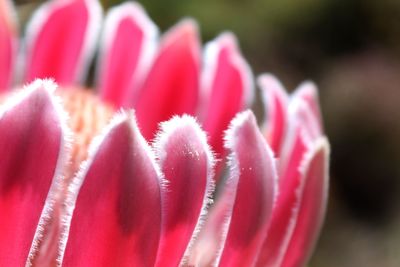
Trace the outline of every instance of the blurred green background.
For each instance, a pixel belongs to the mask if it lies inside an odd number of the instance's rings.
[[[141,4],[163,32],[183,17],[192,17],[199,21],[203,42],[213,39],[220,31],[231,30],[238,36],[243,53],[253,68],[255,74],[270,72],[276,74],[289,90],[293,90],[298,83],[306,79],[314,80],[320,88],[320,95],[326,130],[332,144],[331,187],[329,207],[325,226],[309,267],[400,267],[400,95],[400,1],[396,0],[246,0],[182,0],[142,0]],[[42,1],[17,1],[23,25],[35,6]],[[108,8],[122,1],[104,1],[103,6]],[[254,109],[261,111],[257,104]]]

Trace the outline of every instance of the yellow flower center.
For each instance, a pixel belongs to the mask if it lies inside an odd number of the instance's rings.
[[[83,88],[61,88],[56,91],[56,95],[61,97],[64,108],[69,116],[68,125],[73,133],[73,137],[71,151],[71,164],[69,169],[66,174],[67,181],[74,175],[79,168],[81,162],[87,158],[89,145],[94,137],[99,134],[104,127],[108,124],[115,111],[112,107],[103,102],[94,94],[92,90],[87,90]]]

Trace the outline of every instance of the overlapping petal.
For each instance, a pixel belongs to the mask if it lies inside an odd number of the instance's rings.
[[[304,100],[312,113],[317,123],[317,128],[321,134],[323,130],[322,117],[319,105],[318,96],[318,91],[316,86],[313,82],[309,81],[304,81],[306,82],[301,83],[298,87],[293,94],[293,98],[298,98]]]
[[[162,230],[159,250],[156,265],[160,267],[169,266],[177,266],[186,261],[186,257],[190,252],[192,241],[198,232],[206,214],[206,209],[209,202],[214,187],[213,180],[213,173],[214,157],[207,143],[205,134],[200,128],[193,118],[188,116],[175,117],[161,125],[161,131],[155,144],[160,166],[167,182],[167,188],[163,193],[163,217]]]
[[[288,96],[283,87],[281,83],[273,75],[269,74],[262,74],[258,79],[258,83],[260,87],[266,115],[265,123],[264,128],[265,134],[268,141],[276,156],[279,156],[280,150],[282,145],[284,141],[287,124],[287,114]]]
[[[183,20],[168,31],[159,42],[157,29],[138,3],[126,3],[111,9],[106,18],[97,69],[97,82],[102,99],[117,108],[124,107],[135,108],[139,126],[147,140],[153,138],[159,123],[168,119],[175,115],[189,114],[194,115],[201,113],[203,125],[210,136],[210,144],[220,157],[223,153],[223,132],[235,114],[249,106],[252,100],[252,75],[248,65],[240,53],[234,35],[226,32],[210,43],[205,52],[205,65],[201,64],[201,46],[196,23],[190,19]],[[33,16],[27,28],[25,59],[25,80],[30,81],[35,78],[48,77],[53,78],[62,85],[74,85],[86,74],[88,65],[93,55],[101,18],[101,9],[97,0],[61,0],[45,3]],[[224,101],[226,95],[230,95],[231,101]]]
[[[272,152],[259,131],[254,116],[250,111],[246,111],[235,118],[232,122],[229,131],[226,136],[226,147],[231,150],[230,160],[231,174],[230,178],[232,183],[237,183],[237,188],[233,198],[233,202],[232,213],[227,231],[227,235],[218,262],[218,266],[253,266],[259,253],[263,241],[267,233],[269,222],[277,192],[277,176]]]
[[[15,16],[12,2],[8,0],[1,0],[0,3],[0,68],[0,92],[7,90],[10,85],[12,79],[13,73],[13,69],[15,64],[18,41],[17,40],[18,31],[16,25]]]
[[[98,83],[99,89],[102,99],[116,107],[127,106],[131,106],[138,97],[138,92],[142,83],[147,74],[152,62],[157,44],[158,31],[156,27],[139,4],[134,2],[127,2],[111,9],[108,13],[105,22],[100,51],[100,59],[98,63]]]
[[[303,184],[300,192],[301,201],[299,205],[298,219],[282,263],[282,267],[300,266],[304,266],[307,262],[315,245],[315,243],[321,229],[326,210],[328,191],[328,184],[329,154],[330,148],[326,138],[322,137],[316,141],[314,146],[310,151],[302,165],[301,170],[304,176]]]
[[[141,90],[138,95],[138,100],[134,106],[137,113],[138,122],[144,136],[148,139],[153,138],[156,131],[158,123],[170,119],[173,115],[186,113],[192,115],[196,112],[199,99],[200,44],[196,22],[187,19],[182,21],[167,32],[163,37],[160,44],[158,53]]]
[[[283,262],[286,258],[286,254],[290,252],[289,244],[294,238],[299,242],[307,242],[305,236],[299,237],[294,237],[294,232],[299,222],[305,218],[304,214],[301,214],[301,205],[304,195],[304,185],[307,181],[307,177],[302,167],[307,161],[315,146],[321,142],[322,134],[322,126],[320,122],[318,102],[315,87],[313,88],[310,83],[303,83],[296,90],[287,102],[282,102],[287,104],[285,108],[287,111],[282,129],[284,129],[280,148],[277,153],[280,156],[278,170],[280,174],[279,183],[279,195],[273,213],[271,220],[271,224],[256,266],[282,266]],[[325,203],[323,200],[327,194],[324,186],[315,189],[314,195],[322,195],[314,200],[317,204],[313,207],[309,209],[316,213],[315,217],[322,216],[323,210]],[[278,81],[272,76],[267,76],[263,75],[264,85],[267,86],[269,80],[270,90],[264,90],[266,98],[273,99],[276,94],[272,89],[273,81]],[[267,114],[267,119],[274,123],[274,118],[269,118],[275,113],[273,112]],[[303,256],[308,255],[310,247],[304,247]],[[328,181],[321,174],[318,181],[324,183]],[[304,228],[311,227],[312,221],[306,221]],[[269,124],[272,127],[276,127],[277,123]]]
[[[155,164],[155,159],[146,142],[139,132],[135,122],[131,115],[124,114],[116,117],[104,134],[93,142],[88,161],[83,165],[70,189],[70,195],[67,200],[73,210],[70,227],[62,266],[153,266],[156,259],[161,227],[161,195],[160,182],[161,176]]]
[[[299,168],[307,152],[307,147],[301,133],[301,128],[298,128],[295,133],[293,145],[291,149],[292,152],[287,161],[287,165],[279,179],[279,193],[271,220],[271,225],[260,255],[258,266],[279,266],[285,252],[295,224],[298,213],[298,207],[300,200],[298,192],[304,178]]]
[[[58,84],[65,85],[70,85],[83,80],[88,70],[89,65],[95,51],[95,46],[98,33],[100,29],[102,12],[100,4],[97,0],[54,0],[45,3],[36,11],[27,27],[26,34],[26,49],[25,53],[26,59],[25,81],[30,82],[37,78],[54,78]]]
[[[231,122],[225,144],[228,151],[224,151],[222,138],[224,131],[235,114],[249,106],[252,100],[252,75],[249,67],[239,50],[235,37],[230,32],[220,35],[206,47],[202,66],[200,41],[196,23],[189,19],[181,21],[163,36],[158,44],[158,30],[138,3],[127,3],[112,9],[106,19],[97,70],[97,82],[102,100],[118,108],[136,108],[137,122],[132,112],[122,111],[92,143],[87,159],[73,179],[61,180],[65,173],[74,173],[68,162],[68,129],[65,125],[67,120],[52,92],[54,83],[40,80],[33,83],[16,97],[7,98],[0,110],[0,149],[4,158],[0,162],[0,265],[11,266],[26,264],[40,266],[187,266],[301,266],[305,264],[315,243],[325,213],[328,183],[328,143],[324,135],[316,87],[312,82],[305,82],[289,97],[277,79],[268,73],[259,78],[267,115],[262,134],[258,128],[253,114],[249,111],[241,113]],[[65,88],[73,88],[86,73],[93,55],[101,18],[101,8],[98,0],[54,0],[45,4],[36,12],[27,28],[24,79],[30,81],[42,77],[53,77]],[[14,22],[9,10],[13,6],[6,0],[0,1],[0,58],[0,90],[9,89],[17,43]],[[216,165],[212,148],[221,159],[229,151],[230,175],[214,196],[214,168],[218,172],[224,161]],[[191,116],[172,117],[184,114],[198,115],[205,132]],[[218,201],[208,213],[212,196]],[[156,140],[152,148],[146,142],[155,136]],[[156,135],[158,123],[164,120],[160,132]]]
[[[52,82],[38,80],[27,88],[20,94],[2,106],[0,117],[0,153],[2,157],[0,165],[0,266],[23,266],[27,259],[41,215],[46,217],[51,209],[61,182],[63,167],[67,165],[65,130],[65,123],[59,106],[51,95],[56,86]]]
[[[249,66],[240,53],[236,39],[232,33],[223,33],[210,43],[206,45],[204,56],[203,80],[202,89],[203,97],[201,106],[200,106],[203,119],[204,128],[210,136],[209,142],[214,150],[219,156],[223,156],[224,152],[223,141],[223,133],[227,128],[231,120],[237,113],[250,105],[253,97],[253,77]]]
[[[189,266],[214,266],[222,248],[226,236],[226,232],[232,212],[232,205],[237,187],[237,183],[227,181],[224,185],[223,192],[219,192],[215,204],[211,207],[203,226],[197,238],[196,239],[191,252],[188,263]]]

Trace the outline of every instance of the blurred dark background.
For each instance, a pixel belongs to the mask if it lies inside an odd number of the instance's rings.
[[[144,0],[140,2],[163,32],[183,17],[192,17],[199,21],[203,42],[213,39],[220,31],[231,30],[238,36],[243,53],[253,68],[254,73],[270,72],[276,74],[289,90],[293,90],[298,83],[306,79],[314,80],[320,88],[320,95],[326,130],[332,144],[331,183],[330,199],[326,223],[309,267],[393,267],[400,266],[400,92],[400,0],[246,0],[182,0]],[[23,25],[35,6],[42,1],[17,1]],[[107,8],[122,1],[104,1],[103,6]]]

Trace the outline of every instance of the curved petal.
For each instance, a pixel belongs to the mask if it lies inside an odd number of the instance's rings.
[[[295,131],[294,141],[290,151],[290,157],[288,158],[286,167],[283,171],[279,183],[279,194],[272,214],[270,227],[266,239],[265,239],[257,262],[257,266],[262,267],[278,267],[281,263],[291,237],[296,221],[297,215],[299,210],[298,206],[300,201],[300,197],[298,191],[302,184],[303,176],[300,170],[300,166],[307,152],[307,146],[301,133],[301,129],[299,126]]]
[[[200,229],[203,219],[206,214],[206,208],[210,200],[210,196],[214,187],[212,178],[213,172],[214,159],[210,149],[207,144],[205,134],[193,118],[188,116],[176,117],[162,124],[161,125],[161,131],[158,136],[155,146],[158,156],[161,168],[167,181],[167,188],[163,193],[163,221],[159,252],[157,258],[156,267],[178,266],[185,261],[190,252],[192,243]]]
[[[279,166],[280,175],[279,184],[279,195],[272,215],[271,224],[267,237],[264,242],[263,247],[258,260],[257,266],[263,266],[272,267],[281,266],[295,227],[297,222],[298,215],[300,211],[299,206],[301,202],[301,192],[305,177],[300,167],[314,145],[314,144],[322,135],[318,127],[318,122],[310,107],[304,99],[296,95],[289,101],[288,114],[285,138],[281,148]]]
[[[17,30],[15,14],[12,1],[6,0],[1,0],[0,3],[0,62],[0,92],[8,90],[12,79],[14,64],[16,59],[17,45]]]
[[[307,262],[315,245],[315,243],[321,229],[326,210],[329,181],[329,144],[326,138],[322,137],[316,141],[314,146],[303,163],[301,170],[304,176],[304,181],[300,193],[301,197],[301,201],[296,225],[281,266],[283,267],[300,266],[304,266]]]
[[[284,140],[286,130],[287,118],[288,96],[283,86],[277,78],[271,74],[261,74],[258,79],[258,84],[261,89],[262,99],[264,104],[265,116],[264,129],[266,136],[267,140],[275,154],[276,158],[280,156],[280,150]]]
[[[108,14],[105,21],[105,29],[102,40],[101,45],[97,76],[101,98],[117,107],[126,106],[131,103],[132,99],[137,99],[137,91],[147,73],[154,56],[158,34],[158,30],[154,24],[150,19],[143,8],[137,2],[127,2],[111,9]]]
[[[90,147],[89,158],[76,177],[73,184],[69,189],[71,195],[68,200],[72,215],[68,238],[60,243],[66,243],[63,266],[154,266],[160,236],[161,214],[160,175],[156,167],[154,158],[146,142],[140,134],[133,118],[125,113],[115,118],[103,135],[97,138]]]
[[[232,182],[237,184],[230,222],[228,227],[226,239],[218,262],[218,266],[227,266],[231,267],[238,266],[254,266],[256,258],[258,254],[268,229],[273,206],[277,192],[277,176],[272,152],[259,131],[253,114],[249,111],[245,111],[237,116],[232,122],[229,130],[226,136],[226,147],[231,150],[230,160],[231,174],[230,178]]]
[[[323,131],[322,117],[319,105],[318,96],[318,92],[317,87],[314,83],[309,81],[305,81],[298,86],[292,96],[293,99],[299,98],[304,100],[307,104],[312,112],[313,115],[318,123],[317,124],[320,132],[324,132]]]
[[[237,181],[227,180],[224,184],[222,191],[218,193],[218,197],[215,204],[211,207],[204,224],[195,242],[189,258],[189,266],[212,266],[214,265],[221,251],[224,240],[225,240],[233,205],[237,185]]]
[[[253,77],[249,66],[241,54],[239,50],[235,36],[230,33],[223,33],[207,45],[205,51],[202,91],[204,95],[200,113],[201,112],[203,116],[203,125],[205,130],[209,135],[209,142],[215,152],[220,156],[224,153],[223,140],[223,132],[227,129],[230,122],[237,112],[241,111],[246,108],[251,104],[253,97]]]
[[[183,113],[194,115],[197,109],[199,90],[200,52],[200,47],[197,26],[193,20],[185,19],[167,32],[162,39],[157,56],[147,78],[139,92],[135,107],[137,113],[138,123],[146,139],[153,138],[157,128],[158,123],[169,119],[174,115],[182,115]]]
[[[311,147],[316,140],[323,135],[322,130],[319,126],[318,118],[315,116],[310,107],[305,100],[299,97],[292,97],[289,103],[288,112],[288,116],[287,120],[286,131],[280,153],[280,159],[278,169],[281,174],[288,168],[289,161],[292,156],[294,146],[297,139],[301,136],[302,142],[304,142],[304,146]]]
[[[26,30],[26,66],[25,81],[31,81],[36,78],[53,78],[58,83],[64,85],[70,85],[82,80],[86,75],[91,60],[93,56],[97,37],[101,22],[102,11],[98,0],[54,0],[43,4],[34,14]]]
[[[61,108],[53,99],[52,92],[56,88],[52,82],[37,80],[22,91],[22,96],[15,96],[4,105],[0,115],[0,153],[2,158],[0,164],[0,266],[24,266],[27,259],[40,217],[46,217],[54,201],[58,186],[61,182],[63,168],[67,162],[65,138],[63,128],[66,124],[60,113]],[[41,229],[43,222],[41,218],[37,234]]]

